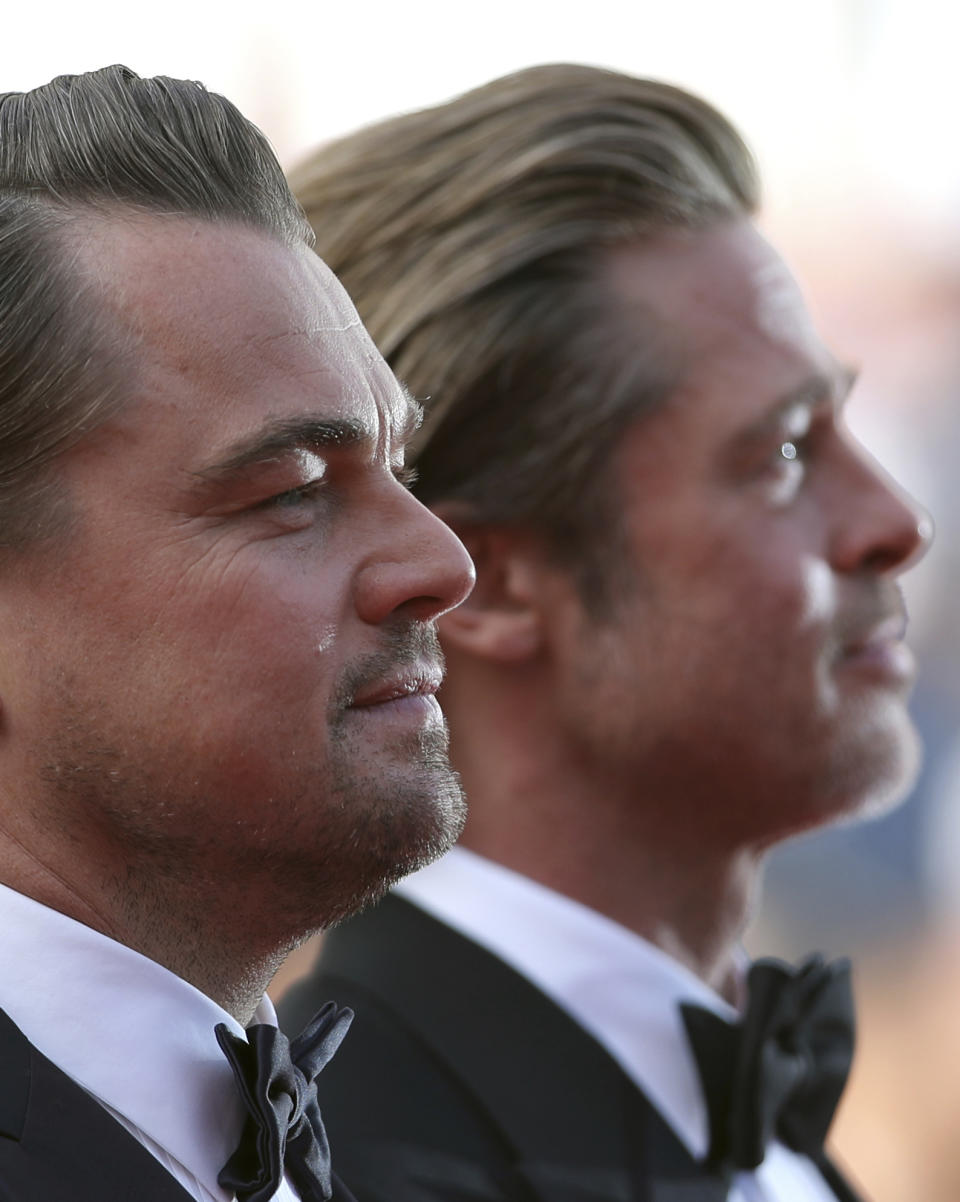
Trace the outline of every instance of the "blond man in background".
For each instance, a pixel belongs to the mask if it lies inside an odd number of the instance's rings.
[[[822,1148],[852,1047],[845,967],[747,962],[737,946],[769,847],[808,828],[886,808],[904,795],[917,767],[917,740],[905,706],[913,674],[897,577],[923,553],[928,524],[850,435],[842,414],[853,376],[818,339],[792,274],[753,224],[759,189],[750,154],[723,115],[678,88],[592,68],[559,65],[516,73],[438,107],[383,122],[319,150],[291,179],[317,235],[317,250],[341,277],[386,358],[428,409],[415,445],[418,496],[457,530],[478,566],[473,597],[439,624],[450,673],[442,697],[471,812],[459,849],[329,936],[312,977],[291,992],[281,1016],[294,1025],[328,993],[358,1010],[355,1040],[321,1081],[350,1178],[364,1198],[655,1199],[659,1202],[824,1202],[856,1196]]]

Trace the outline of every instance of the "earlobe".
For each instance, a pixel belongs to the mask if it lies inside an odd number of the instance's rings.
[[[541,646],[539,617],[530,611],[501,611],[491,608],[476,608],[470,598],[458,608],[442,616],[439,621],[439,630],[444,646],[454,647],[473,655],[503,663],[517,663],[534,658]]]
[[[451,525],[466,547],[476,567],[476,583],[471,594],[460,606],[444,615],[439,621],[439,630],[445,645],[479,657],[504,663],[517,663],[534,658],[542,647],[542,629],[536,568],[527,537],[514,531],[468,523],[442,511],[437,514]]]

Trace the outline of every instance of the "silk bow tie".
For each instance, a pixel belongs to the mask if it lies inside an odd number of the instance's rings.
[[[795,968],[776,960],[758,960],[748,972],[748,1003],[741,1022],[733,1026],[712,1012],[686,1003],[680,1008],[700,1072],[710,1123],[709,1161],[724,1172],[755,1168],[762,1162],[767,1144],[775,1137],[794,1150],[815,1157],[820,1153],[852,1061],[854,1021],[849,961],[828,964],[814,956]]]
[[[248,1114],[238,1146],[221,1171],[217,1180],[223,1188],[235,1192],[238,1202],[269,1202],[279,1187],[286,1169],[303,1202],[326,1202],[332,1195],[329,1147],[317,1100],[315,1078],[336,1052],[353,1018],[353,1012],[329,1001],[292,1043],[275,1027],[257,1024],[246,1029],[247,1041],[231,1033],[225,1024],[217,1024],[215,1035],[231,1066]]]

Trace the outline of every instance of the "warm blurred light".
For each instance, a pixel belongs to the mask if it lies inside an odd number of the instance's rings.
[[[678,0],[656,7],[596,0],[587,7],[525,0],[493,0],[468,15],[439,0],[337,4],[291,0],[282,5],[171,0],[159,9],[103,0],[87,5],[60,3],[10,7],[0,45],[0,90],[26,89],[57,75],[121,60],[141,72],[195,77],[228,94],[269,132],[285,161],[325,138],[387,113],[433,102],[507,70],[542,61],[573,59],[659,76],[694,88],[715,101],[740,123],[761,155],[773,208],[794,209],[819,200],[856,197],[865,186],[888,193],[892,206],[921,205],[929,215],[944,215],[960,194],[960,157],[950,153],[958,87],[953,58],[960,31],[959,12],[934,0],[815,0],[772,3],[767,0]]]

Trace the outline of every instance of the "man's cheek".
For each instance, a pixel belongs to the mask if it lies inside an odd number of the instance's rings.
[[[798,580],[798,626],[799,630],[826,630],[832,622],[836,611],[836,586],[834,576],[825,560],[809,557],[801,561]]]

